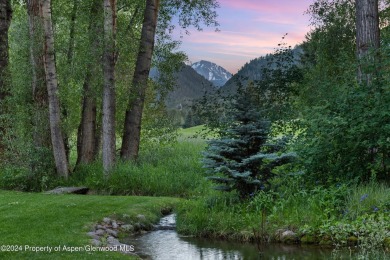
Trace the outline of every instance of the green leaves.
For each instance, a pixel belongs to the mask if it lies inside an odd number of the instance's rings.
[[[344,181],[368,181],[373,174],[380,179],[388,178],[390,162],[388,158],[390,134],[388,126],[389,122],[390,100],[390,94],[387,90],[389,83],[389,75],[387,71],[378,72],[372,78],[372,86],[360,85],[356,78],[356,73],[358,65],[356,58],[355,10],[354,1],[335,0],[329,1],[318,0],[310,7],[308,12],[312,17],[314,30],[308,34],[307,40],[303,45],[304,54],[302,59],[303,63],[304,79],[300,86],[299,94],[295,108],[300,111],[302,127],[305,131],[295,149],[301,157],[307,180],[326,184]],[[361,65],[369,71],[385,66],[388,62],[387,47],[389,40],[385,38],[381,52],[387,54],[382,56],[381,66],[370,60],[361,61]]]

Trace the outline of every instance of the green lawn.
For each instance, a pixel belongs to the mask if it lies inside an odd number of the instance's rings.
[[[209,133],[205,136],[207,128],[203,125],[199,125],[192,127],[183,129],[179,129],[179,136],[178,140],[181,141],[187,141],[196,142],[204,144],[207,139],[212,139],[218,136],[215,134]]]
[[[179,199],[171,198],[114,196],[56,195],[0,191],[0,245],[15,245],[22,246],[22,251],[16,252],[0,252],[0,259],[126,259],[130,258],[119,253],[95,252],[44,252],[38,253],[24,250],[26,246],[54,247],[59,246],[66,246],[83,247],[89,244],[89,238],[86,234],[95,222],[101,221],[103,217],[128,215],[130,218],[139,214],[145,215],[148,220],[155,222],[161,217],[160,210],[165,207],[172,207],[179,202]]]
[[[199,126],[189,127],[191,128],[180,129],[179,134],[183,137],[192,137],[197,134],[205,128],[204,125],[197,125]]]

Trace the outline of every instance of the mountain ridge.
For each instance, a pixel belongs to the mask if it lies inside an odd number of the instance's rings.
[[[290,63],[298,64],[300,61],[300,56],[303,52],[301,47],[298,45],[291,49],[282,49],[281,51],[267,54],[256,58],[249,61],[244,64],[237,73],[232,76],[225,84],[222,88],[227,92],[232,92],[236,91],[238,86],[238,82],[245,86],[248,81],[260,81],[263,77],[264,68],[274,68],[276,63],[282,63],[286,64],[290,61],[286,61],[286,57],[290,57],[292,59]]]
[[[183,65],[183,66],[175,75],[176,81],[176,85],[172,91],[168,95],[167,99],[167,103],[169,107],[174,107],[178,105],[182,106],[182,105],[190,103],[191,104],[193,100],[202,97],[206,92],[211,93],[215,91],[215,89],[211,83],[205,79],[195,71],[192,67],[187,65]]]
[[[201,61],[193,63],[191,66],[195,71],[209,81],[215,86],[219,88],[225,85],[225,84],[233,75],[221,66],[218,65],[212,62],[204,60],[201,60]]]

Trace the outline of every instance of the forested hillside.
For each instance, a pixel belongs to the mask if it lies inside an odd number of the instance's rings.
[[[241,69],[228,80],[223,87],[223,90],[227,92],[231,92],[236,90],[238,86],[238,82],[245,84],[249,81],[261,81],[264,77],[264,70],[277,67],[276,66],[288,65],[292,63],[299,64],[301,59],[302,51],[301,46],[297,46],[293,48],[284,46],[285,42],[284,45],[279,44],[274,53],[270,53],[264,56],[259,57],[255,59],[251,60],[242,66]],[[285,54],[283,59],[279,59],[279,56],[283,53]]]

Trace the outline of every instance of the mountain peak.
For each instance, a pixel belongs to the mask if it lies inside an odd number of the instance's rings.
[[[209,61],[201,60],[201,61],[193,63],[191,66],[197,73],[201,75],[209,81],[215,86],[218,87],[222,87],[232,76],[232,74],[222,67],[216,64]]]

